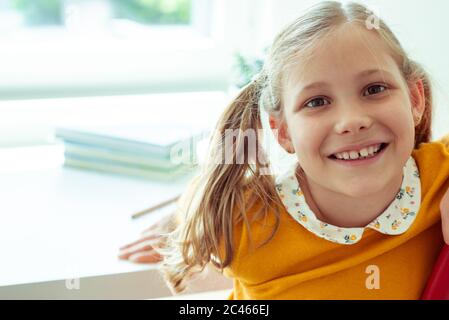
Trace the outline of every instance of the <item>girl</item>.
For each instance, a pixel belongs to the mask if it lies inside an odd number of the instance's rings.
[[[184,199],[178,215],[178,225],[158,251],[164,256],[163,271],[174,292],[183,291],[187,279],[210,263],[234,281],[234,287],[229,299],[419,299],[444,242],[439,218],[442,213],[445,236],[448,241],[449,192],[449,140],[430,143],[432,100],[430,81],[421,66],[410,59],[385,23],[360,4],[351,3],[344,6],[337,2],[322,2],[297,19],[275,38],[262,72],[244,89],[222,114],[211,144],[210,159]],[[297,158],[294,164],[275,176],[267,174],[268,158],[261,145],[261,110],[268,112],[269,124],[282,148]],[[256,152],[247,147],[255,140]],[[223,161],[230,154],[233,161]]]

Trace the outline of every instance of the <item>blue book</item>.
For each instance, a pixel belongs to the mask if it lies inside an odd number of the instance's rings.
[[[190,151],[194,156],[195,150],[196,142],[207,136],[208,131],[203,128],[192,126],[184,126],[177,124],[153,124],[151,125],[128,125],[106,126],[84,127],[58,127],[55,131],[55,137],[61,139],[65,142],[87,145],[94,147],[106,148],[110,150],[118,150],[122,152],[149,156],[150,155],[154,158],[169,160],[173,150],[178,149],[181,145],[190,147]]]
[[[111,161],[105,161],[92,158],[77,157],[69,155],[65,157],[64,164],[66,166],[106,173],[118,174],[156,180],[169,180],[182,177],[192,172],[197,168],[194,165],[190,166],[185,165],[168,170],[161,169],[144,166],[132,165]]]
[[[98,146],[76,143],[66,140],[64,143],[64,154],[66,158],[84,158],[95,159],[99,161],[105,161],[114,162],[126,165],[143,166],[159,169],[167,170],[174,169],[186,164],[192,164],[194,162],[190,154],[186,153],[182,155],[184,158],[178,156],[177,161],[172,161],[172,159],[165,159],[151,154],[125,151],[121,149],[113,149],[102,146]]]

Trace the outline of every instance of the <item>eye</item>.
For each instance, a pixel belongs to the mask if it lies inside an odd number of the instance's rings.
[[[370,95],[375,95],[383,92],[387,90],[388,88],[387,86],[379,84],[377,84],[369,87],[365,90],[363,95],[365,96]],[[366,94],[367,93],[369,94]]]
[[[310,100],[304,104],[305,107],[312,108],[320,107],[327,104],[330,104],[330,102],[324,98],[322,97],[318,97],[320,98],[315,98],[311,100]],[[327,102],[329,103],[326,103]]]

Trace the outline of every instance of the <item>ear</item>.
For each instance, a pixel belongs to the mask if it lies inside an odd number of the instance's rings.
[[[418,126],[421,121],[423,115],[425,110],[425,106],[426,100],[425,96],[424,85],[422,79],[420,79],[414,83],[412,83],[409,87],[411,97],[412,107],[412,113],[415,125],[415,127]]]
[[[289,134],[288,132],[288,128],[287,124],[283,120],[276,117],[272,115],[269,115],[269,123],[275,137],[280,145],[289,153],[295,153],[294,147]]]

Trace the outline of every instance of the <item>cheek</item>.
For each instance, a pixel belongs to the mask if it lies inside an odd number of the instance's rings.
[[[399,161],[399,159],[403,160],[405,165],[405,160],[409,157],[414,146],[414,128],[413,117],[411,111],[411,105],[404,99],[397,99],[396,103],[389,104],[387,108],[380,113],[378,115],[381,122],[385,129],[389,131],[389,135],[392,140],[396,159]]]
[[[292,139],[299,161],[310,161],[318,156],[320,156],[322,143],[326,136],[326,130],[323,125],[319,126],[311,122],[301,122],[296,125],[295,129],[295,133]]]
[[[414,126],[413,117],[411,111],[411,106],[403,102],[402,103],[402,107],[391,108],[391,110],[384,119],[393,132],[396,132],[396,134],[399,138],[407,140],[414,139]]]

